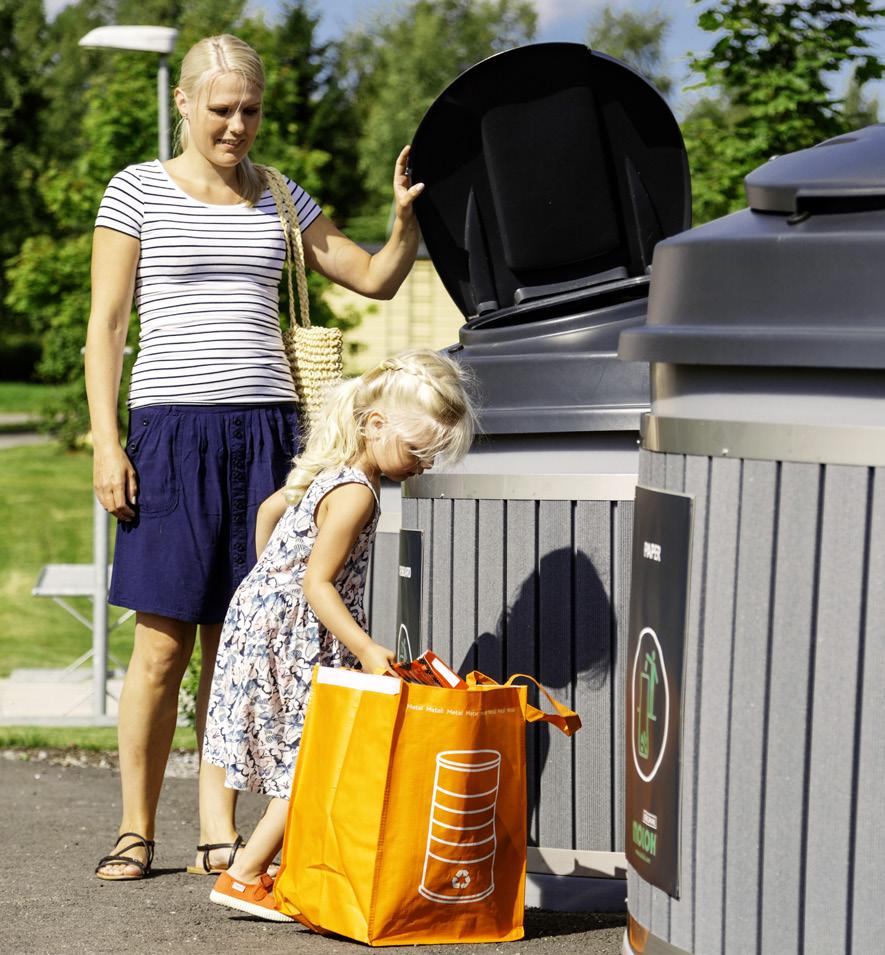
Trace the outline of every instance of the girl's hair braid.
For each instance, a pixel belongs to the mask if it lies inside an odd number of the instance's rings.
[[[310,431],[304,450],[295,460],[284,490],[290,504],[296,504],[319,472],[354,462],[365,451],[365,422],[372,410],[384,414],[396,435],[411,445],[417,456],[423,459],[442,458],[448,465],[457,462],[470,448],[476,428],[476,413],[471,395],[472,384],[465,369],[450,359],[429,349],[414,349],[385,360],[359,377],[344,381],[330,391],[323,411]]]

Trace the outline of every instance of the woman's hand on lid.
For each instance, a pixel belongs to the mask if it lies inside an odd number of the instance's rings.
[[[396,161],[393,182],[394,197],[397,217],[405,223],[411,220],[414,215],[413,202],[424,190],[424,183],[412,184],[408,169],[408,161],[411,147],[407,145],[401,151]]]

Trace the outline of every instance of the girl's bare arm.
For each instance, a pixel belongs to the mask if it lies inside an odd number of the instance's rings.
[[[255,540],[256,548],[256,556],[260,556],[267,544],[277,524],[288,506],[282,490],[278,490],[263,501],[258,510],[256,522]]]
[[[370,489],[364,485],[355,483],[338,486],[326,495],[318,507],[316,520],[319,530],[307,567],[303,583],[304,595],[320,621],[356,656],[365,671],[371,673],[385,670],[394,659],[394,653],[378,644],[361,628],[348,610],[334,584],[354,546],[361,531],[374,513],[375,499]]]

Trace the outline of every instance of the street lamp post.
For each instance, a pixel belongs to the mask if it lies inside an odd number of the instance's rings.
[[[134,25],[133,26],[107,26],[94,29],[80,39],[79,45],[85,47],[151,52],[160,55],[157,79],[159,157],[163,162],[171,157],[170,138],[168,55],[172,53],[179,31],[170,27]]]
[[[105,26],[93,30],[80,39],[79,45],[85,47],[152,52],[160,55],[157,80],[158,122],[158,152],[161,162],[171,157],[170,140],[168,56],[173,51],[179,32],[172,28],[153,26]],[[93,712],[95,717],[104,718],[106,711],[108,640],[107,596],[108,592],[108,516],[96,497],[94,503],[93,560],[94,579],[92,629],[93,655]]]

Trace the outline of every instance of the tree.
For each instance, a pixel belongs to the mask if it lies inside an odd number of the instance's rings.
[[[81,0],[64,6],[47,26],[42,54],[30,65],[44,92],[44,100],[37,118],[41,132],[38,155],[50,157],[62,162],[77,155],[80,145],[79,128],[85,108],[84,95],[90,84],[105,71],[108,65],[107,52],[79,47],[78,40],[94,28],[114,21],[115,11],[113,0]]]
[[[591,21],[587,30],[587,42],[591,48],[614,57],[632,67],[648,80],[666,97],[672,92],[673,80],[666,72],[664,62],[663,44],[670,27],[671,18],[656,7],[646,11],[616,10],[607,3]]]
[[[293,0],[284,7],[282,21],[270,27],[260,16],[244,21],[237,29],[237,34],[260,53],[265,66],[266,82],[262,126],[252,154],[256,161],[278,167],[310,192],[323,206],[327,214],[345,216],[350,203],[361,194],[361,185],[356,173],[356,124],[352,106],[336,81],[333,66],[336,48],[333,44],[320,44],[316,35],[319,17],[311,12],[309,0]],[[339,326],[344,332],[360,323],[360,312],[351,306],[336,314],[324,299],[331,282],[312,270],[308,275],[312,324]],[[288,291],[284,280],[281,289],[281,311],[288,315]]]
[[[40,81],[40,68],[46,35],[46,23],[41,0],[0,0],[0,33],[4,38],[0,48],[0,209],[3,225],[0,235],[0,262],[12,255],[27,235],[39,228],[42,207],[33,185],[39,173],[38,146],[40,135],[39,117],[45,101]],[[27,316],[16,316],[2,305],[7,292],[5,277],[0,271],[0,316],[3,320],[4,334],[0,347],[0,364],[7,373],[15,370],[25,354],[34,359]]]
[[[294,0],[283,7],[281,21],[271,29],[253,20],[247,23],[245,38],[261,52],[267,72],[264,118],[256,152],[259,159],[267,154],[320,199],[326,212],[342,220],[363,201],[362,181],[356,169],[359,120],[353,104],[340,80],[339,51],[336,44],[318,42],[317,33],[320,17],[312,12],[309,0]]]
[[[51,431],[70,445],[88,430],[81,352],[89,313],[91,237],[95,214],[105,186],[113,174],[127,165],[156,157],[156,57],[144,54],[107,51],[82,51],[75,42],[104,13],[121,23],[145,21],[181,26],[183,39],[171,68],[174,76],[189,42],[209,34],[235,30],[266,54],[271,115],[258,159],[279,166],[323,199],[321,170],[330,157],[294,135],[285,120],[288,104],[300,95],[301,76],[285,76],[274,51],[287,43],[259,18],[236,23],[245,0],[205,0],[184,6],[176,0],[123,0],[111,11],[110,0],[83,0],[66,8],[51,27],[44,60],[34,57],[36,78],[31,83],[46,91],[46,102],[32,106],[41,122],[30,124],[45,131],[28,149],[34,169],[28,192],[41,211],[18,235],[6,264],[6,308],[20,323],[27,323],[43,344],[38,370],[42,379],[67,384],[60,403],[46,412]],[[353,324],[353,315],[335,317],[320,297],[326,285],[318,275],[311,278],[312,320],[317,323]],[[132,321],[129,344],[137,345],[137,322]],[[309,117],[312,91],[299,116]],[[309,37],[301,48],[305,58],[311,60]],[[21,0],[21,5],[40,6],[39,0]],[[65,128],[65,107],[70,118]]]
[[[529,41],[535,34],[536,14],[531,0],[412,0],[394,12],[377,15],[374,21],[349,33],[344,42],[344,57],[355,107],[363,120],[358,167],[365,181],[366,197],[363,222],[350,222],[350,233],[366,239],[380,239],[385,235],[390,204],[394,161],[403,145],[409,142],[423,114],[436,97],[460,73],[486,57]]]
[[[113,54],[112,69],[98,75],[82,96],[85,108],[76,139],[81,149],[74,157],[57,160],[46,159],[35,186],[45,210],[43,229],[23,240],[7,271],[9,286],[6,302],[13,313],[27,317],[43,345],[37,369],[41,379],[67,385],[57,402],[45,410],[51,431],[69,445],[88,430],[81,350],[84,341],[90,301],[90,257],[93,220],[103,191],[110,177],[126,164],[154,156],[156,148],[156,119],[146,121],[144,104],[155,100],[155,65],[146,57],[125,53]],[[129,343],[137,341],[137,324],[133,322]]]
[[[700,222],[744,206],[743,177],[773,156],[802,149],[855,127],[859,109],[831,91],[832,76],[845,67],[853,68],[859,96],[865,82],[882,77],[883,67],[872,51],[868,36],[885,13],[868,0],[791,0],[785,3],[762,0],[722,0],[700,13],[698,24],[706,31],[720,34],[708,53],[692,56],[690,66],[704,78],[701,86],[718,89],[719,101],[698,105],[682,124],[692,170],[696,217]]]
[[[863,84],[859,81],[855,69],[846,88],[843,104],[843,112],[847,126],[853,129],[875,124],[879,121],[879,102],[877,96],[867,97]]]

